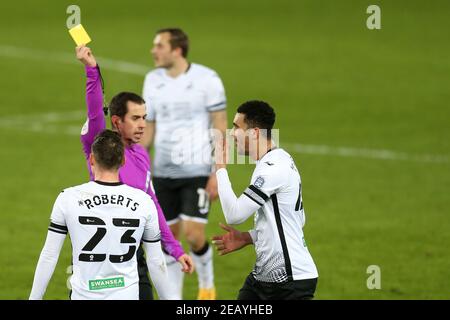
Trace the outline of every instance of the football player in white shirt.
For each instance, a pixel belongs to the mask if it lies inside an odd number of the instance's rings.
[[[300,175],[292,158],[287,152],[275,146],[270,134],[275,121],[275,111],[266,103],[261,101],[248,101],[239,107],[234,118],[232,134],[236,144],[238,153],[250,156],[257,163],[249,186],[238,199],[232,188],[226,168],[226,148],[220,140],[216,145],[216,162],[219,197],[227,224],[241,224],[254,214],[254,229],[247,232],[240,232],[232,227],[221,225],[229,233],[213,237],[213,242],[221,255],[237,250],[249,244],[254,244],[256,253],[256,261],[254,269],[247,278],[238,296],[238,300],[297,299],[312,299],[316,288],[318,273],[313,260],[307,248],[302,229],[305,223],[305,216],[302,199],[302,191]]]
[[[148,73],[144,81],[143,97],[147,104],[147,124],[143,141],[144,146],[150,148],[154,144],[155,154],[152,172],[155,191],[168,223],[176,238],[180,239],[182,229],[190,247],[197,271],[199,288],[198,299],[203,300],[215,299],[216,295],[213,270],[212,252],[205,235],[210,201],[217,199],[217,183],[214,169],[212,166],[211,127],[225,135],[227,124],[225,91],[221,80],[214,70],[187,60],[189,41],[187,35],[180,29],[171,28],[157,31],[153,44],[152,53],[156,69]],[[178,286],[181,299],[183,275],[172,257],[166,256],[170,277]]]
[[[66,189],[60,193],[54,205],[46,241],[36,268],[30,299],[42,299],[53,273],[67,233],[69,233],[72,246],[73,266],[73,274],[70,280],[72,289],[71,300],[94,299],[135,300],[139,299],[139,290],[136,251],[142,239],[145,251],[148,269],[160,299],[176,299],[175,289],[169,282],[167,270],[160,242],[160,234],[156,208],[151,197],[142,191],[120,183],[118,171],[125,161],[123,143],[118,133],[104,129],[94,140],[90,157],[90,164],[96,180],[84,184]]]

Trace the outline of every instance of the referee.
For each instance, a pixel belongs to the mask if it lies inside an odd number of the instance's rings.
[[[239,154],[248,156],[257,162],[249,186],[238,199],[232,188],[226,168],[226,148],[222,142],[216,142],[216,164],[219,196],[227,224],[241,224],[255,213],[254,228],[248,232],[240,232],[233,228],[221,225],[228,233],[212,238],[221,255],[237,250],[249,244],[254,244],[256,252],[256,262],[253,270],[248,276],[238,295],[238,300],[290,300],[313,299],[319,274],[307,248],[302,229],[305,223],[305,216],[302,199],[302,189],[300,175],[292,158],[286,151],[275,146],[271,138],[271,133],[275,120],[274,110],[267,103],[260,101],[247,101],[238,108],[233,123],[232,133]]]

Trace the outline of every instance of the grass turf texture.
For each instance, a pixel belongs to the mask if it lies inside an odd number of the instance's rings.
[[[190,60],[214,68],[223,79],[227,94],[230,122],[238,105],[245,100],[256,98],[269,101],[276,109],[281,142],[394,150],[411,154],[449,155],[450,145],[449,75],[450,63],[448,59],[450,22],[448,1],[279,1],[236,1],[218,2],[205,0],[184,2],[128,1],[126,5],[107,1],[80,1],[82,23],[93,40],[90,45],[96,55],[151,66],[150,50],[155,29],[168,26],[181,26],[191,37]],[[306,240],[320,273],[316,299],[449,299],[450,257],[447,246],[450,241],[449,198],[450,164],[292,153],[302,174],[307,223],[305,229]],[[84,110],[84,75],[82,65],[76,65],[73,43],[65,26],[67,1],[46,1],[4,2],[0,3],[0,46],[12,46],[46,52],[73,54],[74,65],[37,54],[23,57],[0,54],[0,102],[1,165],[3,170],[1,182],[0,267],[0,299],[26,299],[30,291],[35,267],[44,241],[52,205],[61,189],[85,182],[88,178],[78,136],[65,133],[68,128],[80,128],[85,120],[76,117],[44,122],[38,115]],[[254,261],[253,247],[248,247],[229,256],[215,257],[216,285],[219,299],[234,299]],[[141,92],[143,76],[103,69],[108,100],[117,92],[127,90]],[[66,268],[70,263],[70,246],[67,240],[46,294],[47,299],[67,299]],[[249,165],[235,165],[228,168],[236,193],[240,193],[248,184],[253,167]],[[381,5],[382,30],[371,31],[366,28],[366,8],[371,4]],[[216,201],[211,210],[207,235],[222,233],[217,224],[225,219]],[[368,265],[378,265],[381,269],[381,290],[367,290]],[[185,299],[196,298],[196,275],[185,278]],[[251,219],[240,230],[251,228]],[[22,120],[10,123],[14,115]]]

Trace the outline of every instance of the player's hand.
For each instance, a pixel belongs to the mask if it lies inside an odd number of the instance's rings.
[[[249,233],[247,232],[241,232],[227,225],[220,223],[221,228],[227,231],[224,235],[216,236],[212,237],[212,242],[215,246],[218,251],[219,255],[224,255],[234,251],[238,250],[247,245],[253,243]]]
[[[212,201],[216,200],[218,196],[218,191],[217,178],[215,173],[213,174],[211,174],[208,180],[206,185],[205,190],[209,197],[209,200]]]
[[[91,67],[95,67],[97,64],[96,60],[90,48],[83,45],[76,47],[76,53],[77,59],[81,61],[83,64]]]
[[[178,262],[182,265],[182,272],[192,274],[194,270],[194,264],[192,259],[189,255],[185,254],[184,254],[178,258]]]
[[[227,155],[228,144],[225,137],[222,137],[220,134],[220,137],[218,136],[215,137],[215,162],[216,170],[220,169],[221,168],[226,168],[226,164],[228,163],[228,153]]]

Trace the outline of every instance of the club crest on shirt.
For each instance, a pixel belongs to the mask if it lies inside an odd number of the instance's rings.
[[[259,176],[260,177],[257,177],[254,183],[254,186],[258,187],[256,188],[260,188],[264,185],[265,181],[263,177]]]

